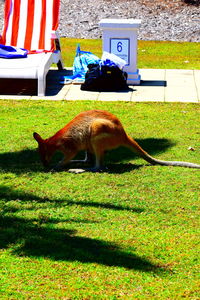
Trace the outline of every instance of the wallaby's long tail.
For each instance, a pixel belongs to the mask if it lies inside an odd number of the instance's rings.
[[[152,162],[150,163],[154,164],[166,166],[178,166],[182,167],[195,168],[200,169],[200,165],[198,164],[188,162],[176,161],[166,161],[160,160],[153,158],[152,157]]]
[[[167,161],[156,159],[143,150],[137,142],[130,137],[128,135],[128,141],[126,145],[127,146],[132,150],[133,150],[139,154],[142,158],[148,162],[153,165],[174,166],[186,167],[191,168],[195,168],[200,169],[200,164],[190,163],[191,162],[173,161]]]

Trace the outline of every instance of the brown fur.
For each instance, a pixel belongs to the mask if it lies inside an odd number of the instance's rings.
[[[125,146],[138,153],[143,159],[152,164],[167,165],[188,167],[195,168],[200,168],[200,165],[186,162],[175,162],[158,160],[152,157],[140,147],[138,143],[129,136],[126,133],[119,119],[109,112],[101,110],[91,110],[80,113],[63,128],[57,132],[54,136],[44,140],[39,134],[35,133],[33,135],[35,139],[38,143],[40,155],[44,166],[48,165],[55,151],[61,151],[64,155],[64,159],[59,165],[60,168],[67,164],[70,160],[74,158],[79,151],[84,150],[95,155],[95,170],[100,170],[102,166],[105,151],[113,149],[121,146]]]

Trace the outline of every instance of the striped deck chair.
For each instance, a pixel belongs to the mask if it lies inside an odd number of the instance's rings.
[[[52,63],[56,63],[59,69],[63,68],[59,38],[56,32],[58,25],[60,0],[5,0],[4,21],[4,25],[2,34],[0,37],[0,44],[8,46],[14,46],[18,48],[24,48],[29,51],[27,58],[9,59],[0,58],[0,78],[13,78],[36,79],[38,80],[38,96],[45,96],[46,80],[46,76]]]

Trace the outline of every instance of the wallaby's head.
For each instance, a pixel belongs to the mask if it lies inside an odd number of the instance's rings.
[[[45,168],[49,166],[48,165],[52,156],[52,152],[50,148],[44,139],[42,139],[40,135],[38,133],[34,132],[33,135],[34,139],[38,142],[38,149],[42,163]]]

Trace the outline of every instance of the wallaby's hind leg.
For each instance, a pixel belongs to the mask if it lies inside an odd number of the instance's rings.
[[[125,137],[126,139],[126,135],[122,127],[118,125],[114,124],[109,120],[96,119],[91,125],[91,145],[93,152],[95,155],[95,165],[93,169],[90,170],[93,171],[97,171],[95,172],[102,171],[104,168],[104,155],[107,150],[110,150],[116,148],[121,145]]]
[[[99,172],[103,171],[104,167],[104,150],[98,143],[93,146],[95,157],[95,163],[94,167],[89,170],[95,172]]]

